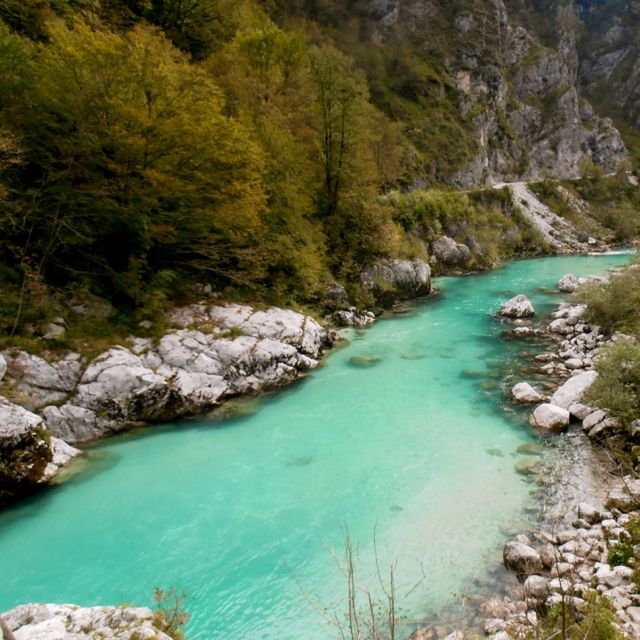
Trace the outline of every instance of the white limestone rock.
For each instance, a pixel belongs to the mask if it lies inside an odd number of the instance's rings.
[[[551,404],[567,409],[573,404],[581,401],[584,394],[591,386],[595,381],[598,374],[594,371],[585,371],[571,377],[555,391],[550,400]]]
[[[561,292],[568,293],[572,293],[576,291],[579,285],[578,278],[572,274],[567,274],[558,281],[558,288]]]
[[[503,559],[506,567],[521,574],[532,574],[542,570],[542,563],[540,555],[533,547],[518,541],[513,541],[506,544],[503,550]]]
[[[529,383],[525,382],[515,384],[511,391],[512,396],[517,402],[526,403],[534,403],[541,402],[543,398]]]
[[[587,416],[583,421],[583,429],[587,431],[591,429],[599,423],[606,418],[606,412],[602,410],[597,410]]]
[[[533,426],[553,432],[558,432],[567,427],[570,421],[570,414],[568,410],[554,404],[544,403],[536,408],[530,418],[530,422]]]
[[[532,304],[525,295],[519,294],[501,305],[498,315],[508,318],[518,319],[531,317],[535,315],[535,310]]]
[[[5,359],[3,355],[1,353],[0,356],[0,381],[2,381],[4,377],[7,370],[7,364]]]
[[[4,614],[3,618],[18,640],[94,640],[99,638],[106,640],[172,640],[169,636],[155,626],[153,612],[148,608],[115,607],[111,606],[84,608],[73,605],[31,604],[18,607]]]
[[[542,601],[546,598],[549,592],[549,581],[544,577],[537,575],[529,575],[524,582],[524,593],[527,597]]]
[[[38,410],[46,405],[64,400],[77,384],[81,370],[81,359],[78,353],[69,353],[62,359],[50,362],[41,357],[22,351],[13,352],[5,351],[4,355],[10,368],[10,374],[11,382],[19,392],[22,399],[21,403],[30,410]]]

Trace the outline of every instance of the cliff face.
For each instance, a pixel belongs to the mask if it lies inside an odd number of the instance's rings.
[[[599,82],[616,62],[623,66],[628,45],[607,44],[613,53],[602,61],[600,41],[625,42],[633,39],[636,11],[626,0],[614,0],[620,6],[617,14],[609,9],[605,0],[351,0],[339,5],[331,0],[280,0],[281,14],[318,22],[367,72],[373,101],[395,121],[400,121],[416,150],[415,187],[434,179],[464,186],[485,183],[551,177],[566,178],[579,176],[584,159],[591,160],[609,174],[629,155],[606,104],[598,100],[596,109],[586,96],[599,94]],[[615,84],[614,100],[621,105],[637,102],[638,79],[634,76]],[[594,52],[593,60],[584,54],[589,46]],[[581,79],[586,82],[584,94]]]
[[[447,176],[449,182],[463,186],[492,181],[578,176],[583,159],[590,159],[607,172],[613,172],[627,154],[622,138],[610,119],[596,113],[589,102],[582,97],[579,84],[579,58],[576,40],[579,24],[576,6],[552,3],[539,12],[528,2],[498,0],[493,3],[426,0],[370,0],[368,8],[371,38],[391,48],[404,38],[416,43],[414,51],[428,59],[441,56],[443,72],[455,86],[456,92],[451,94],[462,117],[468,116],[475,147],[458,168]],[[433,135],[428,129],[423,135]]]
[[[636,0],[577,0],[577,13],[583,26],[582,33],[579,43],[580,67],[580,79],[587,95],[602,109],[610,113],[633,136],[640,136],[640,3]]]

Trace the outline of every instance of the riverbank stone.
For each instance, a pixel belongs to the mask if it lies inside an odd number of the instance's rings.
[[[542,570],[542,561],[539,553],[532,547],[524,543],[517,541],[511,541],[504,546],[503,553],[503,558],[505,566],[510,569],[521,575],[527,575],[535,573]]]
[[[524,403],[537,403],[542,401],[543,397],[527,382],[522,382],[515,384],[511,391],[512,396],[517,402]]]
[[[118,607],[112,606],[83,608],[73,605],[31,604],[18,607],[2,615],[5,621],[17,640],[91,640],[99,638],[115,640],[171,640],[171,637],[156,627],[153,612],[147,608]]]
[[[555,432],[561,431],[569,425],[570,419],[570,414],[568,410],[554,404],[544,403],[536,408],[530,418],[530,423],[534,426],[548,431]]]
[[[552,396],[550,402],[554,405],[567,409],[575,403],[580,402],[584,394],[591,386],[595,381],[597,377],[597,372],[593,371],[586,371],[571,377],[564,383],[560,386]]]

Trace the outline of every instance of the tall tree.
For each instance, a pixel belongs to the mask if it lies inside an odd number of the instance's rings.
[[[50,45],[42,46],[31,70],[33,88],[22,110],[31,151],[30,171],[38,176],[31,193],[35,204],[35,234],[41,269],[92,274],[117,291],[134,297],[141,292],[151,272],[161,269],[205,270],[230,276],[239,263],[250,261],[264,203],[261,152],[239,123],[223,115],[223,97],[207,73],[192,65],[155,30],[140,25],[125,36],[91,29],[81,23],[70,29],[58,22],[50,27]]]

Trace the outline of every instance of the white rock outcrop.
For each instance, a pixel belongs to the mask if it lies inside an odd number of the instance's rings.
[[[166,634],[155,625],[153,612],[147,608],[119,607],[109,606],[84,608],[73,605],[31,604],[18,607],[2,615],[6,624],[18,640],[171,640],[170,636]]]
[[[543,403],[535,409],[531,417],[530,421],[533,426],[550,431],[555,432],[563,430],[570,423],[570,414],[567,409],[548,403]]]
[[[515,384],[511,391],[512,396],[517,402],[526,403],[534,403],[541,402],[543,398],[529,383],[525,382]]]
[[[40,485],[44,485],[55,477],[72,459],[81,452],[59,439],[50,437],[46,431],[42,417],[27,410],[0,396],[0,458],[3,462],[3,472],[0,476],[0,506],[31,493]]]
[[[567,409],[575,403],[579,403],[582,399],[584,394],[591,386],[595,382],[597,375],[596,371],[591,370],[579,373],[569,378],[555,391],[550,400],[551,404]]]
[[[535,310],[532,304],[525,295],[519,294],[501,305],[498,315],[508,318],[518,319],[531,317],[535,315]]]
[[[330,342],[329,333],[311,317],[292,311],[275,308],[256,310],[248,306],[234,304],[224,305],[197,304],[172,311],[168,320],[175,328],[154,344],[150,339],[132,338],[126,346],[111,347],[84,366],[78,354],[70,354],[53,363],[24,352],[5,352],[17,374],[12,382],[30,407],[40,411],[50,431],[69,443],[84,442],[100,438],[137,424],[163,421],[203,411],[234,395],[271,389],[293,381],[305,371],[317,366],[323,350]]]

